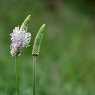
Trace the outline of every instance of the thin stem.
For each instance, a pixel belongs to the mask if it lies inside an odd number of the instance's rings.
[[[16,76],[16,95],[19,95],[19,69],[18,71],[19,68],[18,63],[16,61],[17,58],[15,56],[15,64]]]
[[[36,62],[37,56],[33,55],[33,95],[36,95]]]

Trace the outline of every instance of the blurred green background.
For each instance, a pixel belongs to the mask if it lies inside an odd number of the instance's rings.
[[[11,57],[10,52],[10,34],[15,26],[21,25],[21,24],[28,14],[32,15],[31,21],[30,22],[28,31],[32,33],[32,38],[31,45],[29,48],[25,49],[23,54],[19,57],[17,59],[18,65],[19,63],[19,68],[18,68],[20,75],[20,95],[32,95],[32,54],[31,56],[33,41],[35,36],[41,24],[46,23],[47,25],[47,32],[42,43],[40,55],[38,59],[37,70],[37,95],[95,95],[95,1],[93,0],[38,0],[0,0],[0,95],[15,95],[16,86],[15,73],[15,68],[14,59]]]

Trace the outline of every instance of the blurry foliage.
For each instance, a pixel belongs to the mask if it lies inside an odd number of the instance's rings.
[[[31,23],[29,25],[29,29],[28,31],[32,33],[33,39],[36,34],[38,29],[42,23],[46,23],[47,25],[47,35],[46,35],[41,48],[41,52],[39,58],[39,63],[37,66],[38,78],[37,82],[39,83],[38,88],[38,95],[95,95],[95,90],[94,92],[95,86],[95,24],[94,15],[95,11],[94,2],[93,0],[43,0],[7,0],[9,1],[4,0],[0,0],[0,95],[15,95],[15,64],[12,62],[14,61],[9,52],[10,38],[9,33],[11,33],[13,28],[17,25],[20,25],[27,15],[30,14],[32,15]],[[31,54],[32,50],[32,46],[27,49],[25,49],[23,55],[18,58],[17,61],[19,64],[20,72],[21,76],[20,77],[20,85],[21,95],[31,95],[32,91],[32,58]],[[33,44],[33,41],[30,43]]]

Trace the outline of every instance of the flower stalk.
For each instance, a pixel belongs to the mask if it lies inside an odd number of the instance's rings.
[[[20,95],[20,91],[19,87],[20,83],[19,85],[20,78],[19,71],[19,64],[15,61],[17,60],[17,56],[21,55],[23,48],[28,47],[31,39],[31,33],[28,33],[26,29],[27,29],[27,25],[30,19],[31,15],[28,15],[24,21],[21,25],[21,27],[14,27],[16,28],[12,31],[14,32],[10,34],[11,38],[11,43],[10,47],[11,51],[10,52],[13,57],[14,57],[15,63],[14,61],[15,65],[16,77],[16,95]]]
[[[36,63],[37,57],[35,56],[33,56],[33,95],[36,95]]]
[[[16,77],[16,95],[19,95],[20,90],[19,89],[19,66],[17,62],[16,61],[17,57],[15,56],[14,60],[15,58],[15,65]]]
[[[43,24],[40,28],[35,38],[32,52],[33,60],[33,95],[36,95],[36,67],[37,61],[36,63],[37,59],[37,58],[40,52],[40,48],[43,37],[45,32],[44,33],[45,29],[45,26],[47,25]]]

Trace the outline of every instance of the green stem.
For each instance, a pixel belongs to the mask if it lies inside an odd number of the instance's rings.
[[[36,95],[36,62],[37,56],[35,55],[33,55],[33,95]]]
[[[16,95],[19,95],[19,69],[18,71],[19,67],[19,66],[17,62],[16,61],[16,56],[15,58],[15,64],[16,76]]]

